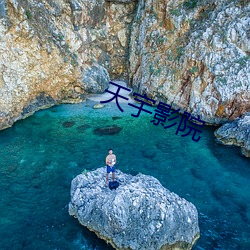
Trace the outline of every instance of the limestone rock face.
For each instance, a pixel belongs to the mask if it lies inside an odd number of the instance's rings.
[[[121,3],[129,3],[137,1],[135,0],[105,0],[108,2]]]
[[[1,0],[0,6],[0,130],[10,126],[17,120],[25,117],[42,108],[64,102],[79,102],[84,100],[89,93],[101,93],[108,85],[109,79],[128,80],[136,92],[147,95],[156,101],[163,101],[182,111],[187,111],[210,123],[219,123],[236,118],[242,114],[250,111],[250,50],[249,31],[250,19],[249,14],[250,6],[246,1],[220,0],[191,0],[168,0],[64,0],[60,1],[24,0]]]
[[[116,249],[148,250],[173,249],[190,249],[199,236],[198,215],[196,208],[193,204],[164,188],[157,179],[141,174],[134,176],[125,174],[118,170],[116,174],[117,179],[121,185],[115,190],[111,190],[105,186],[105,168],[100,168],[94,171],[79,175],[71,181],[71,201],[69,205],[69,214],[76,217],[81,224],[97,234],[97,236],[105,240],[109,243]]]
[[[194,1],[172,0],[168,1],[160,0],[155,1],[149,0],[140,0],[133,24],[132,29],[130,45],[130,82],[140,94],[146,94],[154,100],[162,100],[176,108],[180,108],[196,115],[201,115],[202,119],[210,123],[219,123],[225,120],[234,119],[245,112],[250,110],[250,49],[249,32],[250,18],[248,14],[250,10],[250,5],[243,1],[226,1],[222,0],[212,1]]]
[[[88,93],[102,93],[107,86],[111,78],[127,79],[127,59],[129,30],[135,7],[135,1],[115,1],[93,0],[89,1],[77,0],[48,1],[22,0],[2,0],[0,6],[0,130],[10,126],[17,120],[23,118],[42,108],[63,102],[78,102],[84,100]]]
[[[241,151],[245,156],[250,157],[250,113],[246,113],[242,118],[238,118],[232,122],[231,123],[227,123],[222,126],[217,130],[216,129],[215,134],[219,141],[227,145],[236,145],[241,147]]]

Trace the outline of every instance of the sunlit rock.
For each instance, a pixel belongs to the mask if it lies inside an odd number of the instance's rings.
[[[69,205],[69,214],[77,218],[79,222],[90,230],[95,232],[97,236],[109,243],[116,249],[146,250],[175,249],[191,249],[193,245],[199,236],[198,218],[198,214],[194,205],[163,187],[158,180],[153,177],[141,174],[134,176],[125,174],[118,170],[116,174],[116,179],[120,182],[120,186],[115,190],[111,190],[105,186],[105,168],[100,168],[96,170],[82,173],[72,180],[71,187],[71,201]]]
[[[241,147],[241,151],[245,156],[250,157],[250,113],[246,113],[242,118],[239,118],[234,121],[230,123],[227,123],[222,126],[217,130],[216,129],[215,134],[218,140],[224,144],[229,145],[234,145],[239,146]]]

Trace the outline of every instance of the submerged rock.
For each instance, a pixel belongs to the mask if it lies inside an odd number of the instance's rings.
[[[96,104],[92,107],[95,109],[99,109],[105,107],[105,105],[103,104]]]
[[[150,159],[154,158],[156,156],[157,152],[155,150],[151,149],[143,149],[145,150],[141,150],[141,152],[143,156],[144,157]]]
[[[241,151],[246,157],[250,157],[250,112],[245,114],[242,118],[239,118],[234,121],[230,123],[227,123],[222,126],[217,130],[215,131],[215,135],[220,142],[227,145],[236,145],[241,147]]]
[[[91,127],[89,124],[84,124],[82,125],[81,125],[76,128],[79,133],[81,133],[86,132],[84,131]]]
[[[113,115],[112,120],[116,120],[121,119],[123,118],[118,116],[114,116]]]
[[[109,243],[116,249],[146,250],[171,249],[191,249],[193,245],[199,236],[198,215],[196,208],[193,204],[164,188],[156,178],[141,174],[133,176],[125,174],[118,170],[116,174],[116,179],[121,183],[117,190],[111,190],[105,186],[105,168],[98,169],[78,176],[72,180],[71,187],[71,201],[69,205],[69,214],[77,218],[79,222],[90,230],[95,232],[97,236]]]
[[[76,123],[73,121],[67,121],[63,123],[63,127],[67,128],[71,127]]]
[[[101,135],[111,135],[118,134],[122,129],[122,128],[116,125],[111,125],[113,126],[108,126],[100,128],[98,128],[94,130],[94,134]]]

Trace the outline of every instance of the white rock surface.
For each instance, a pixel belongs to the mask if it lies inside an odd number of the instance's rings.
[[[114,248],[119,249],[145,250],[176,249],[190,249],[199,236],[198,218],[198,214],[194,205],[163,187],[158,180],[153,177],[141,174],[134,176],[125,174],[118,170],[116,174],[116,179],[120,182],[120,186],[115,190],[111,190],[105,186],[105,168],[98,169],[78,176],[72,180],[71,187],[71,201],[69,205],[69,214],[76,217],[81,224],[97,234],[97,236],[112,244]]]

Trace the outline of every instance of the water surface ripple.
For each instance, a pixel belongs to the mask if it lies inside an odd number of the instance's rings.
[[[250,229],[249,225],[250,217],[250,159],[241,156],[238,147],[226,147],[216,143],[213,135],[214,127],[208,127],[203,130],[200,142],[193,142],[190,137],[183,137],[174,134],[176,127],[164,130],[162,126],[157,127],[150,123],[152,116],[146,113],[137,118],[132,117],[131,113],[137,114],[136,109],[127,105],[125,112],[120,112],[114,103],[109,103],[104,109],[92,110],[93,102],[89,101],[81,104],[55,106],[49,109],[37,112],[33,116],[18,122],[11,128],[0,132],[0,188],[1,192],[0,213],[0,249],[61,249],[111,250],[112,248],[89,231],[78,224],[77,220],[69,216],[67,206],[70,198],[69,194],[71,180],[85,169],[91,170],[104,165],[104,161],[108,148],[112,147],[118,159],[117,167],[124,172],[133,174],[142,173],[151,175],[159,179],[165,187],[193,203],[199,211],[199,221],[201,232],[201,237],[194,248],[195,250],[234,249],[250,249]],[[93,131],[104,126],[115,126],[123,128],[113,135],[101,135]]]

